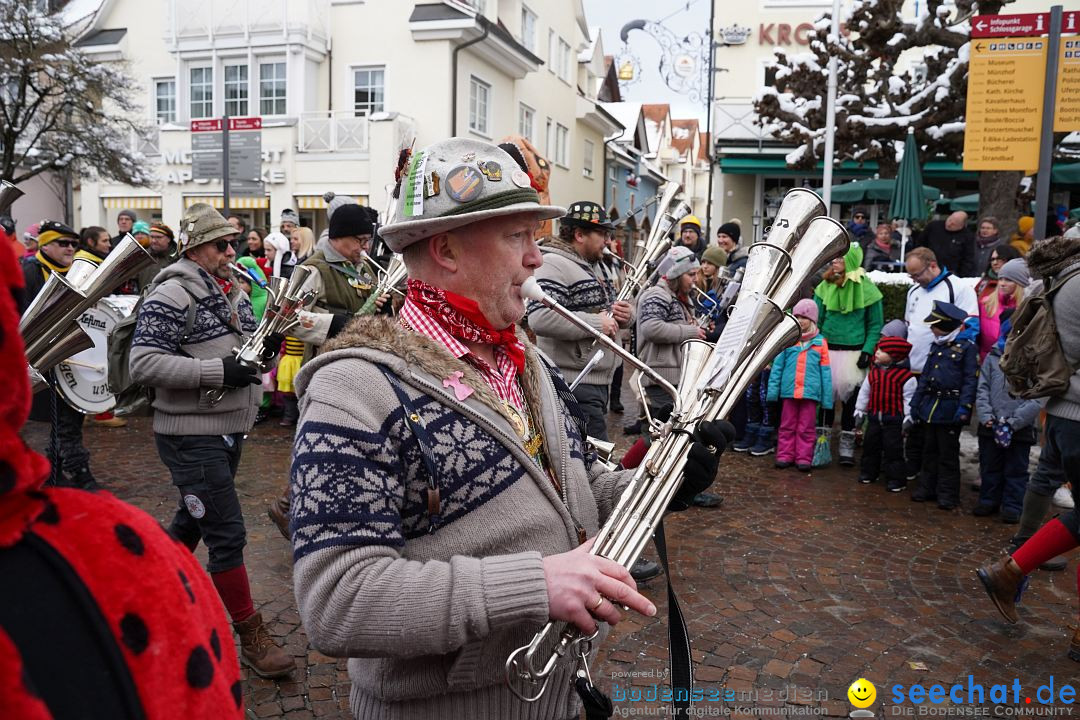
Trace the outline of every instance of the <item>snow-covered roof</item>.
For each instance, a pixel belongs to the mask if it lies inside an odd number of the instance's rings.
[[[670,144],[678,153],[680,158],[685,158],[688,152],[692,152],[695,140],[699,130],[697,118],[691,118],[689,119],[672,119],[671,124],[672,130]]]
[[[71,0],[57,13],[64,27],[74,36],[79,36],[91,27],[105,0]]]
[[[578,62],[583,63],[592,62],[597,44],[600,38],[601,30],[600,26],[589,26],[588,44],[578,53]]]
[[[634,136],[637,129],[641,112],[641,103],[629,102],[620,102],[618,103],[601,103],[602,107],[609,113],[623,126],[623,130],[607,139],[622,143],[633,144]]]

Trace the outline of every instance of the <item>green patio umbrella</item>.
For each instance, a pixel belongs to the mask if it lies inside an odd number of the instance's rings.
[[[914,129],[909,127],[905,143],[903,157],[899,167],[893,193],[890,202],[889,217],[905,221],[901,227],[901,259],[905,256],[907,242],[910,231],[908,224],[913,220],[926,218],[928,211],[927,199],[923,190],[922,175],[917,146],[914,137]]]
[[[947,203],[951,212],[962,211],[970,213],[978,213],[980,198],[979,193],[974,193],[948,199]]]
[[[833,202],[845,204],[890,201],[894,196],[896,184],[896,179],[871,178],[859,180],[832,186],[831,198]],[[941,194],[940,189],[927,185],[923,185],[923,195],[928,200],[936,200]]]

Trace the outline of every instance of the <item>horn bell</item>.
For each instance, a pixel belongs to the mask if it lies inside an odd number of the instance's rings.
[[[851,241],[847,229],[839,222],[829,217],[822,216],[813,219],[791,255],[791,265],[792,271],[777,287],[772,296],[774,301],[782,308],[788,308],[793,304],[798,296],[806,277],[826,263],[847,252]]]
[[[728,380],[729,387],[743,388],[779,353],[797,341],[801,335],[801,329],[797,320],[789,314],[784,314],[781,320],[761,338],[751,354],[739,364]],[[714,407],[708,419],[726,419],[734,409],[741,393],[730,392],[724,394],[720,400]]]
[[[80,283],[75,286],[86,295],[88,301],[87,306],[91,305],[112,292],[129,279],[156,262],[153,256],[128,233],[123,240],[110,252],[93,273],[79,277]]]
[[[66,333],[48,346],[33,363],[28,361],[28,368],[42,375],[61,362],[77,354],[94,346],[93,341],[81,326],[76,323],[71,325]],[[35,383],[31,391],[35,393],[42,388],[31,373]]]
[[[0,215],[7,215],[12,204],[25,194],[24,192],[8,181],[4,180],[0,180]]]
[[[688,406],[693,400],[699,390],[698,381],[713,351],[713,344],[697,339],[683,341],[681,346],[682,354],[680,369],[679,392],[684,404]]]
[[[822,199],[814,191],[804,188],[795,188],[787,193],[763,242],[773,245],[790,252],[795,246],[811,221],[816,217],[827,215],[828,211]]]
[[[20,319],[19,330],[24,342],[28,357],[31,356],[31,348],[43,340],[50,340],[58,334],[58,328],[75,313],[86,299],[85,295],[69,283],[64,276],[58,273],[51,273],[41,289],[27,308]]]

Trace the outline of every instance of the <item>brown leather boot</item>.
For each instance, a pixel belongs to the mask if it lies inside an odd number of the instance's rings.
[[[977,574],[995,605],[1009,623],[1014,624],[1019,623],[1019,617],[1015,605],[1017,595],[1021,591],[1025,578],[1023,572],[1011,556],[1006,556],[991,565],[978,569]]]
[[[286,676],[295,669],[295,662],[287,653],[272,640],[260,614],[258,612],[245,621],[233,623],[240,638],[241,646],[241,660],[249,666],[260,676],[266,678],[277,678]]]
[[[1077,626],[1071,641],[1068,656],[1072,661],[1080,662],[1080,626]]]
[[[291,503],[289,490],[286,490],[285,494],[271,502],[267,512],[268,516],[277,527],[284,538],[291,541],[289,529],[289,512]]]

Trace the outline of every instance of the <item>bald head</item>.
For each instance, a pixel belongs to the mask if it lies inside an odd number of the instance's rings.
[[[967,223],[968,215],[962,211],[957,211],[949,215],[945,222],[945,226],[948,231],[955,232],[963,229]]]

